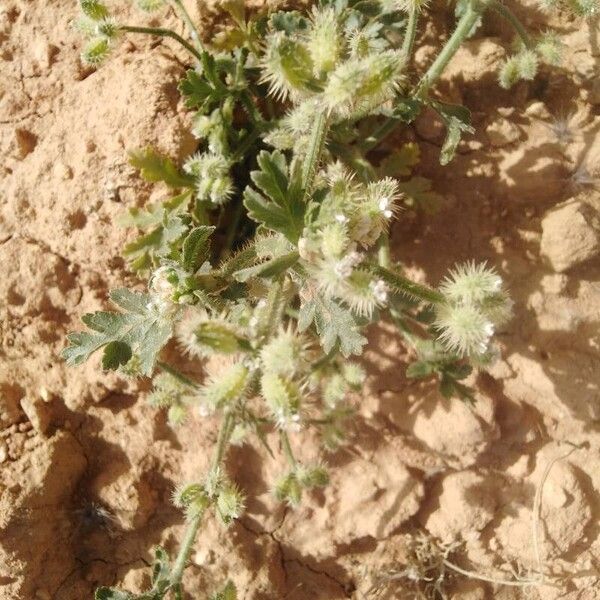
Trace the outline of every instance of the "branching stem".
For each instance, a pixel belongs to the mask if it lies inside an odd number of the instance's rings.
[[[532,49],[534,45],[523,25],[513,12],[508,7],[498,0],[492,0],[488,6],[497,12],[506,20],[511,24],[527,48]]]
[[[184,22],[189,32],[191,38],[198,51],[202,53],[204,50],[202,43],[200,39],[199,33],[190,16],[186,9],[181,0],[170,0],[170,3],[174,6],[176,11]]]
[[[136,33],[166,37],[169,37],[175,40],[180,44],[199,61],[202,61],[202,56],[192,45],[175,32],[169,29],[124,25],[119,26],[119,30],[131,33]]]

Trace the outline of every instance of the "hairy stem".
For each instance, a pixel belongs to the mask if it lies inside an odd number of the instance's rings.
[[[414,5],[411,5],[408,21],[402,46],[402,52],[405,58],[405,63],[407,67],[410,63],[411,55],[416,36],[417,26],[419,11]]]
[[[178,586],[181,582],[184,570],[202,520],[202,514],[197,514],[189,522],[178,554],[173,566],[171,573],[171,588]]]
[[[176,559],[174,563],[170,578],[171,582],[170,590],[180,585],[184,570],[202,520],[202,514],[198,514],[189,520],[182,544]],[[225,416],[220,428],[218,436],[217,445],[214,451],[212,463],[212,468],[217,469],[220,465],[223,459],[235,422],[233,414],[229,412]]]
[[[427,286],[416,283],[398,273],[380,265],[372,265],[372,272],[376,275],[380,277],[397,292],[413,298],[433,304],[439,304],[445,301],[444,296],[437,291]]]
[[[306,198],[310,193],[318,165],[326,140],[329,122],[329,118],[325,111],[320,111],[316,116],[309,142],[308,151],[302,167],[302,185]]]
[[[160,369],[168,373],[182,383],[190,387],[197,389],[200,388],[198,384],[190,379],[182,373],[175,368],[164,362],[160,361],[156,363]]]
[[[523,25],[513,12],[506,6],[498,0],[492,0],[489,6],[498,13],[511,24],[523,42],[526,48],[530,49],[534,47],[534,45]]]
[[[293,453],[290,442],[289,437],[286,431],[282,430],[280,432],[280,436],[284,453],[291,467],[296,468],[297,462]]]
[[[170,29],[160,28],[143,27],[126,25],[119,26],[119,30],[126,32],[153,35],[165,37],[169,37],[175,40],[180,44],[198,60],[201,61],[203,56],[190,44],[178,34]]]
[[[204,50],[202,43],[200,39],[199,33],[186,9],[181,0],[170,0],[170,3],[174,6],[176,11],[184,22],[185,23],[193,42],[199,52],[203,52]]]
[[[442,50],[428,70],[421,79],[417,87],[416,98],[422,98],[427,97],[430,87],[437,81],[448,64],[459,48],[462,43],[468,36],[487,6],[487,2],[479,0],[471,0],[466,10],[458,22],[456,27],[453,33]]]

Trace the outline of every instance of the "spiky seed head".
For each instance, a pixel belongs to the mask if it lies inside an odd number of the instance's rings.
[[[221,373],[211,376],[210,380],[201,388],[199,395],[200,404],[204,404],[215,409],[220,408],[242,397],[246,391],[249,378],[249,370],[243,363],[239,362],[226,367]]]
[[[240,340],[232,327],[227,323],[217,320],[208,320],[197,324],[195,328],[190,332],[190,336],[195,353],[199,356],[206,356],[214,353],[227,354],[232,354],[240,351]]]
[[[187,418],[187,409],[184,405],[179,403],[175,403],[170,406],[167,413],[167,417],[169,425],[173,427],[177,427],[183,424]]]
[[[237,486],[227,481],[222,487],[218,495],[216,505],[217,513],[225,525],[229,525],[234,520],[238,518],[243,514],[245,507],[245,496]]]
[[[278,479],[275,484],[274,490],[274,495],[279,501],[284,502],[291,506],[296,506],[300,503],[302,494],[302,488],[294,472],[290,472]]]
[[[420,12],[427,8],[430,0],[395,0],[397,9],[409,13],[413,11]]]
[[[329,473],[326,466],[322,464],[316,464],[312,465],[303,465],[297,468],[296,475],[298,480],[302,486],[308,489],[326,486],[330,480]]]
[[[269,372],[264,372],[261,378],[261,389],[262,395],[278,426],[282,429],[298,429],[300,422],[301,392],[297,383],[289,379],[286,379],[275,373]]]
[[[262,347],[260,354],[261,365],[264,372],[268,372],[287,377],[291,377],[303,371],[306,365],[304,356],[304,341],[301,335],[292,330],[282,330]]]
[[[343,117],[348,117],[357,111],[368,112],[390,98],[401,83],[404,58],[400,52],[392,49],[360,59],[351,59],[338,66],[330,75],[322,97],[330,109]]]
[[[108,17],[108,10],[105,5],[101,2],[97,0],[80,0],[79,5],[84,15],[96,21],[104,19]]]
[[[509,89],[519,81],[520,77],[519,63],[516,56],[511,56],[502,62],[498,75],[499,85],[504,89]]]
[[[348,384],[340,373],[335,373],[328,379],[323,387],[323,400],[328,407],[333,408],[344,400],[346,394],[348,389]]]
[[[86,45],[81,55],[82,62],[88,65],[95,67],[99,66],[108,56],[110,49],[110,45],[109,40],[105,37],[97,37],[90,40]]]
[[[333,8],[319,8],[314,7],[312,14],[312,26],[308,32],[307,47],[314,66],[314,74],[318,77],[332,70],[338,61],[343,51],[343,38],[341,34],[337,15]]]
[[[146,12],[153,12],[163,7],[165,4],[164,0],[136,0],[137,6],[142,10]]]
[[[106,18],[96,22],[96,31],[99,36],[107,38],[109,41],[115,39],[119,34],[119,26],[116,20],[110,17]]]
[[[576,15],[585,18],[592,18],[600,12],[600,0],[567,0],[567,4]]]
[[[523,49],[517,56],[518,71],[521,79],[528,81],[533,80],[537,74],[539,61],[538,56],[533,50]]]
[[[321,233],[321,251],[324,256],[329,259],[339,259],[350,244],[350,240],[348,236],[347,228],[345,224],[346,218],[339,218],[335,222],[325,226]]]
[[[179,485],[174,491],[172,497],[173,505],[184,510],[188,519],[201,515],[207,509],[210,504],[210,500],[201,484],[197,483]]]
[[[341,367],[342,374],[348,385],[354,389],[360,389],[363,385],[366,378],[366,373],[363,367],[354,362],[344,362]]]
[[[502,279],[493,268],[487,266],[485,262],[478,264],[472,261],[458,265],[452,269],[439,286],[439,291],[452,302],[461,303],[479,303],[483,301],[488,297],[499,293],[503,291],[503,283]]]
[[[539,40],[536,46],[536,50],[543,61],[551,65],[556,66],[560,65],[563,59],[564,45],[558,36],[552,32],[546,32]]]
[[[308,48],[299,40],[286,35],[282,32],[276,32],[268,37],[265,52],[261,65],[263,73],[262,81],[268,83],[271,95],[280,100],[284,100],[289,96],[297,97],[301,96],[314,86],[313,77],[314,66]]]
[[[439,339],[448,350],[460,356],[479,355],[485,353],[488,349],[491,338],[495,331],[494,324],[476,307],[470,304],[442,304],[437,307],[436,314],[435,326],[439,331]]]

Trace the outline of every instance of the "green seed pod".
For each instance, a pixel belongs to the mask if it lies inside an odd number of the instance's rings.
[[[261,365],[264,372],[281,375],[287,377],[291,377],[304,369],[305,365],[303,358],[303,342],[300,335],[290,330],[286,331],[281,331],[267,343],[263,347],[260,352]]]
[[[96,37],[88,42],[81,54],[81,59],[84,63],[95,67],[101,64],[105,60],[109,53],[109,40],[105,37]]]
[[[366,372],[359,364],[352,362],[346,362],[341,365],[342,374],[347,383],[354,389],[360,389],[364,383],[366,376]]]
[[[233,520],[239,518],[243,513],[245,506],[245,496],[236,486],[230,483],[226,483],[222,488],[219,493],[216,504],[217,513],[225,525],[229,525]]]
[[[264,372],[261,381],[261,388],[262,394],[278,425],[281,428],[293,427],[298,425],[300,418],[299,412],[301,401],[300,391],[296,383],[285,379],[275,373],[269,372]]]
[[[536,46],[536,50],[543,61],[551,65],[556,66],[560,65],[562,61],[564,46],[559,37],[555,34],[551,32],[548,32],[541,37]]]
[[[331,8],[322,8],[320,9],[315,9],[312,14],[312,26],[308,34],[307,47],[314,66],[314,73],[318,77],[322,74],[330,71],[334,68],[342,53],[343,49],[343,40],[335,11]]]
[[[184,423],[187,417],[187,410],[185,406],[181,404],[177,403],[170,406],[167,413],[168,423],[173,427],[179,426]]]
[[[81,10],[84,14],[86,16],[96,21],[107,18],[109,13],[105,5],[97,0],[80,0],[79,3]]]
[[[518,69],[520,78],[527,81],[530,81],[534,79],[538,70],[538,56],[534,51],[526,49],[521,51],[517,56]]]
[[[205,404],[216,409],[220,408],[238,399],[244,395],[248,383],[249,375],[249,369],[241,363],[237,363],[232,365],[219,374],[212,377],[207,384],[202,387],[199,394],[200,403]]]
[[[326,486],[330,481],[329,474],[326,467],[320,464],[302,466],[297,469],[297,477],[302,487],[310,489],[310,488]]]
[[[285,502],[292,506],[296,506],[300,503],[302,494],[302,488],[294,472],[291,472],[280,478],[276,483],[274,490],[274,494],[279,501]]]
[[[505,60],[502,64],[498,74],[498,79],[500,86],[504,89],[509,89],[520,80],[519,62],[516,56],[512,56]]]
[[[305,93],[311,89],[315,89],[313,78],[314,65],[307,47],[299,40],[288,37],[282,32],[277,32],[268,38],[265,52],[262,63],[263,76],[262,81],[269,84],[271,94],[278,99],[283,101],[290,95],[296,97]]]
[[[336,222],[325,226],[321,232],[321,251],[326,258],[339,259],[348,247],[351,241],[348,234],[344,219],[341,218]]]
[[[116,21],[110,17],[97,22],[96,26],[97,34],[108,39],[109,41],[115,39],[119,34],[119,27]]]
[[[228,324],[214,320],[199,323],[193,330],[191,334],[192,339],[191,343],[195,346],[195,350],[198,355],[209,355],[214,353],[231,354],[240,351],[240,341],[237,335]]]
[[[323,388],[323,400],[327,406],[332,408],[344,400],[346,394],[348,389],[348,386],[342,375],[336,373],[328,379]]]

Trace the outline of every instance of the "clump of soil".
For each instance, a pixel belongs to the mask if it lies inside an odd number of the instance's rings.
[[[504,93],[495,83],[495,68],[510,40],[506,28],[494,19],[456,55],[440,88],[445,98],[471,107],[477,132],[462,143],[451,169],[438,166],[443,127],[426,113],[396,141],[417,141],[423,157],[418,174],[431,178],[445,200],[434,217],[405,210],[393,232],[394,254],[411,272],[434,285],[453,263],[473,258],[494,264],[506,280],[515,303],[515,318],[500,334],[503,358],[476,379],[476,406],[442,398],[434,386],[405,379],[406,348],[388,323],[373,326],[364,360],[370,378],[356,400],[358,412],[347,446],[328,458],[334,474],[331,486],[311,495],[297,511],[285,508],[273,500],[268,484],[283,467],[258,445],[247,444],[230,452],[229,469],[249,495],[248,513],[226,533],[209,519],[197,541],[185,579],[192,598],[202,598],[230,576],[245,600],[403,598],[415,590],[414,577],[385,578],[385,574],[405,570],[418,532],[453,548],[453,563],[491,578],[538,568],[532,533],[536,492],[544,479],[538,526],[541,559],[547,572],[562,576],[560,589],[544,586],[529,589],[530,598],[599,599],[600,527],[600,228],[599,222],[600,130],[597,34],[593,24],[560,19],[552,24],[528,0],[518,11],[533,28],[558,25],[567,47],[566,64]],[[79,39],[69,26],[74,6],[66,0],[6,0],[0,8],[0,147],[2,151],[0,206],[0,333],[0,598],[34,600],[90,598],[99,584],[144,589],[154,544],[174,549],[183,529],[182,517],[168,502],[174,484],[203,471],[217,424],[195,419],[172,431],[162,415],[144,404],[142,389],[100,371],[96,363],[68,370],[59,357],[66,332],[78,328],[81,314],[104,306],[109,287],[134,284],[119,254],[127,235],[113,220],[125,207],[142,204],[161,192],[144,185],[127,164],[127,150],[152,145],[178,159],[193,150],[188,118],[175,87],[186,63],[170,43],[132,37],[98,72],[83,68],[79,60]],[[525,591],[472,580],[455,573],[444,584],[450,598],[521,598]],[[448,24],[441,6],[423,26],[416,70],[429,63]],[[297,442],[299,453],[315,454],[311,437]]]

